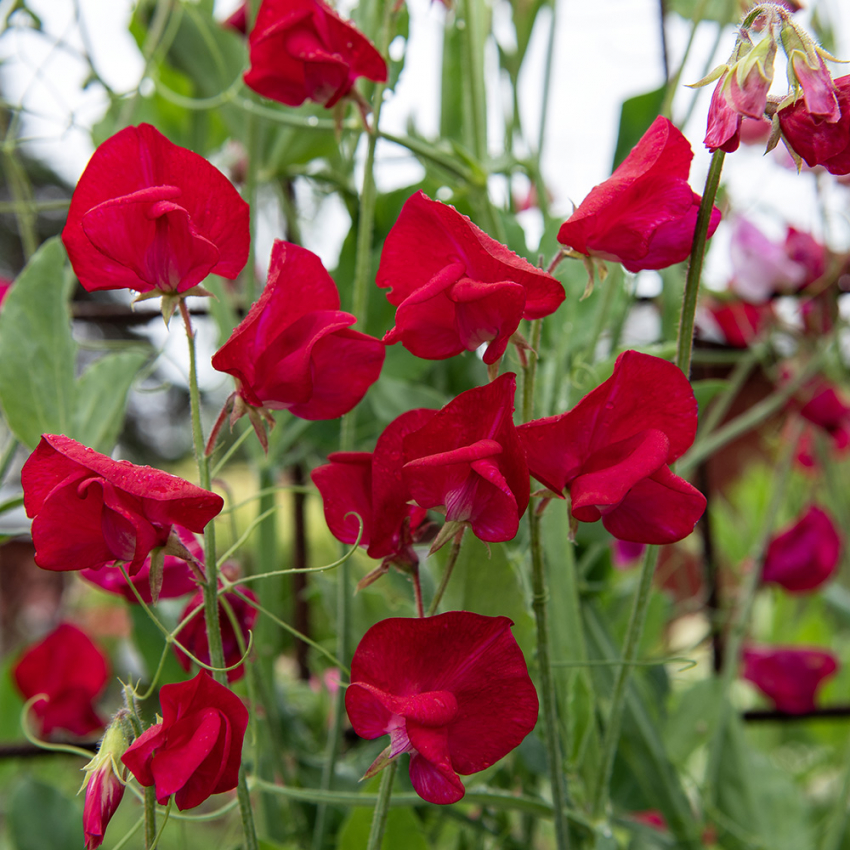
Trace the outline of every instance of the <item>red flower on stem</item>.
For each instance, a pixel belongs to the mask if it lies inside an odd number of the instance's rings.
[[[803,405],[799,412],[801,416],[826,431],[832,440],[834,448],[839,451],[846,449],[850,442],[850,407],[839,396],[834,387],[822,383],[819,388],[815,390],[807,403]]]
[[[778,584],[790,593],[800,593],[812,591],[827,581],[837,568],[841,553],[841,539],[830,516],[823,510],[813,505],[808,508],[794,523],[772,538],[768,546],[763,567],[762,580],[766,583]]]
[[[94,850],[101,846],[108,824],[121,802],[125,789],[126,768],[120,764],[120,758],[127,748],[127,742],[122,729],[121,720],[117,717],[107,730],[96,755],[84,768],[87,772],[85,782],[86,791],[83,818],[86,850]]]
[[[388,289],[387,298],[397,309],[394,327],[383,337],[386,344],[400,343],[413,354],[424,359],[445,359],[486,344],[484,363],[493,364],[502,356],[521,320],[541,318],[554,312],[566,296],[562,285],[552,276],[521,258],[483,232],[466,217],[447,204],[431,200],[421,190],[408,199],[385,241],[376,285]]]
[[[257,428],[258,421],[251,409],[288,409],[293,415],[310,420],[334,419],[350,411],[378,378],[383,364],[385,349],[380,340],[350,329],[357,317],[341,311],[336,285],[317,256],[300,246],[276,240],[273,247],[268,281],[261,296],[227,341],[212,358],[213,367],[234,377],[238,381],[231,423],[247,412]]]
[[[467,524],[482,541],[499,542],[512,539],[517,534],[519,519],[527,508],[530,496],[530,486],[525,455],[513,422],[515,375],[507,372],[488,385],[466,391],[442,408],[423,427],[403,438],[403,479],[414,502],[424,509],[444,507],[447,522],[434,544],[437,549],[451,537],[452,532]]]
[[[350,23],[344,20],[329,6],[320,0],[263,0],[249,38],[251,67],[244,76],[246,85],[263,96],[290,106],[298,106],[308,99],[329,108],[352,93],[354,82],[361,76],[376,82],[387,82],[387,66],[380,54],[366,37]]]
[[[68,623],[62,623],[38,643],[27,649],[12,669],[12,677],[26,700],[43,693],[47,698],[33,702],[31,710],[41,723],[41,732],[45,737],[56,729],[64,729],[78,736],[85,736],[104,727],[104,723],[92,704],[103,690],[110,675],[109,665],[106,655],[81,629]]]
[[[203,611],[203,593],[199,591],[190,599],[181,615],[180,622],[185,621],[194,611],[194,616],[181,628],[177,635],[177,640],[202,662],[211,666],[208,639]],[[231,667],[239,662],[244,655],[232,621],[220,597],[219,604],[219,618],[224,655],[224,666]],[[240,631],[243,644],[247,647],[250,631],[255,626],[258,610],[238,594],[225,592],[223,596],[229,606]],[[177,659],[183,669],[189,671],[192,665],[192,659],[175,644],[173,648]],[[227,678],[229,682],[239,681],[245,674],[245,666],[244,664],[227,671]],[[239,591],[250,600],[257,602],[257,596],[249,588],[243,588]]]
[[[610,178],[594,188],[559,231],[558,241],[582,254],[621,262],[627,270],[635,272],[645,269],[661,269],[684,260],[690,255],[701,197],[689,187],[688,176],[693,153],[687,140],[668,119],[659,116]],[[707,235],[712,236],[721,218],[720,211],[714,206]]]
[[[129,576],[138,574],[153,549],[162,547],[182,554],[186,550],[171,533],[176,524],[199,533],[223,508],[223,498],[172,475],[149,467],[111,459],[65,436],[43,435],[39,444],[21,469],[26,514],[33,519],[32,530],[36,564],[45,570],[66,570],[97,569],[120,562],[125,562]]]
[[[326,522],[334,537],[344,543],[355,543],[360,527],[359,516],[364,524],[359,545],[366,547],[369,557],[401,565],[417,565],[418,559],[412,549],[413,535],[424,520],[427,513],[425,509],[409,503],[411,497],[402,475],[404,436],[420,428],[436,415],[436,410],[416,409],[404,413],[389,424],[378,439],[374,452],[337,452],[328,456],[329,463],[312,470],[311,477],[322,497]]]
[[[143,787],[155,787],[157,800],[162,806],[173,793],[176,805],[181,811],[198,806],[213,794],[232,790],[237,786],[243,741],[248,722],[248,711],[238,696],[224,686],[219,684],[202,670],[191,681],[163,686],[160,691],[162,722],[153,725],[133,742],[121,759]]]
[[[234,280],[247,261],[249,246],[249,208],[226,177],[202,157],[172,143],[148,123],[126,128],[100,145],[90,160],[74,192],[62,238],[76,274],[85,290],[92,291],[127,288],[152,295],[186,293],[212,273]]]
[[[512,622],[507,617],[488,617],[460,610],[422,619],[392,618],[377,623],[363,637],[352,659],[351,682],[345,693],[346,710],[357,735],[370,740],[389,734],[391,743],[366,774],[372,775],[404,752],[411,752],[410,777],[415,791],[427,802],[445,805],[459,801],[466,791],[457,774],[468,775],[488,768],[520,744],[537,723],[538,701],[523,655],[511,633]]]
[[[569,412],[520,425],[518,432],[527,451],[530,473],[560,498],[565,488],[570,491],[572,515],[582,523],[600,520],[613,537],[638,543],[663,544],[677,541],[689,535],[706,507],[705,497],[686,481],[673,474],[668,467],[692,444],[697,429],[697,404],[690,383],[676,366],[659,358],[629,350],[618,357],[612,377],[588,394]]]
[[[815,648],[789,647],[750,647],[743,650],[743,677],[751,682],[771,700],[778,710],[790,714],[803,714],[815,709],[817,692],[826,679],[833,675],[839,667],[836,657],[830,652]]]
[[[753,304],[738,300],[720,301],[716,299],[710,299],[705,302],[706,310],[722,335],[727,345],[736,348],[745,349],[777,319],[771,303]]]

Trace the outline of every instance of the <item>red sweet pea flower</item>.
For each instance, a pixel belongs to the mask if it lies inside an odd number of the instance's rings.
[[[237,405],[234,409],[235,419],[245,411],[244,405],[270,409],[288,409],[293,415],[310,420],[332,419],[347,413],[361,400],[369,386],[378,379],[386,350],[379,340],[348,328],[356,322],[356,316],[341,311],[337,288],[318,257],[300,246],[276,240],[273,248],[268,282],[260,298],[212,360],[213,367],[237,378]]]
[[[835,79],[835,91],[840,112],[836,121],[811,112],[805,100],[801,98],[791,105],[778,111],[779,122],[785,144],[811,167],[822,164],[831,174],[842,175],[850,174],[850,75]]]
[[[140,784],[146,787],[155,786],[157,800],[162,806],[173,793],[177,807],[182,811],[199,805],[212,795],[234,789],[238,782],[243,739],[248,722],[248,711],[238,696],[224,686],[217,683],[203,669],[191,681],[163,686],[160,691],[162,722],[153,725],[133,742],[121,759]]]
[[[841,553],[841,540],[830,516],[817,506],[811,506],[793,524],[771,539],[766,553],[762,576],[763,582],[778,584],[791,593],[799,593],[814,590],[828,580],[837,567]]]
[[[451,206],[429,199],[421,190],[408,199],[385,241],[376,282],[379,287],[389,287],[388,300],[397,307],[395,327],[386,334],[384,341],[388,344],[399,342],[416,356],[426,359],[445,359],[488,343],[483,362],[493,364],[502,356],[521,319],[541,318],[554,312],[566,296],[562,285],[549,274],[533,266],[487,235]]]
[[[485,769],[517,747],[537,723],[538,700],[521,651],[509,630],[512,623],[507,617],[488,617],[460,610],[422,619],[389,618],[374,625],[361,640],[352,660],[351,683],[345,694],[346,711],[357,734],[369,740],[390,734],[391,744],[370,769],[370,774],[404,752],[411,752],[410,777],[415,791],[426,801],[438,804],[451,804],[463,798],[465,790],[457,774],[468,775]]]
[[[198,584],[187,561],[174,555],[164,555],[162,582],[158,595],[159,599],[179,598],[197,590]],[[79,572],[82,578],[109,593],[119,595],[132,604],[138,604],[138,599],[122,574],[119,570],[84,569]],[[151,557],[147,556],[142,567],[130,580],[145,603],[152,604],[150,581]],[[204,551],[195,534],[179,525],[175,525],[174,530],[180,541],[200,565],[204,565]]]
[[[686,481],[674,475],[668,467],[692,444],[697,429],[697,404],[689,382],[676,366],[659,358],[628,350],[617,359],[613,375],[566,413],[526,423],[517,430],[527,451],[530,473],[558,496],[569,488],[573,516],[584,523],[600,520],[613,537],[638,543],[661,544],[675,542],[689,535],[706,507],[705,497]]]
[[[82,175],[74,193],[62,237],[76,275],[87,291],[128,288],[143,293],[182,294],[201,283],[210,272],[234,280],[247,261],[249,246],[249,208],[226,177],[201,156],[173,144],[149,124],[120,131],[98,147]]]
[[[64,729],[80,737],[103,728],[104,723],[95,710],[93,703],[104,688],[109,677],[109,665],[106,655],[82,630],[68,623],[62,623],[38,643],[28,649],[12,669],[13,679],[26,700],[44,693],[48,699],[34,702],[31,710],[41,722],[42,734],[46,736],[56,729]]]
[[[448,523],[469,525],[476,536],[487,542],[499,542],[512,539],[517,533],[519,520],[528,505],[530,494],[527,462],[512,419],[515,390],[515,375],[507,372],[488,385],[466,391],[442,408],[421,428],[403,438],[404,458],[403,479],[414,502],[426,509],[444,506]]]
[[[835,673],[839,666],[836,657],[830,652],[814,648],[788,647],[750,647],[743,651],[743,677],[757,686],[775,705],[778,710],[791,714],[802,714],[815,709],[817,691],[826,679]]]
[[[168,473],[123,461],[115,461],[65,436],[45,435],[22,469],[25,513],[33,519],[32,534],[36,550],[35,561],[42,569],[63,570],[99,569],[119,561],[126,563],[128,574],[132,576],[139,572],[152,549],[166,546],[175,523],[199,533],[223,508],[223,498]]]
[[[182,622],[195,612],[187,624],[180,629],[177,638],[194,656],[207,665],[211,664],[206,626],[203,613],[203,593],[199,591],[190,600],[183,611],[180,620]],[[240,661],[243,655],[232,621],[220,599],[219,604],[219,618],[224,654],[224,666],[230,667]],[[240,630],[243,642],[247,647],[249,636],[249,631],[253,628],[257,618],[257,609],[242,597],[234,593],[224,593],[223,596],[229,605]],[[184,670],[189,671],[193,661],[175,644],[173,648],[177,659]],[[227,671],[227,678],[229,682],[239,681],[245,674],[245,666],[244,664]],[[256,603],[258,598],[250,589],[244,588],[240,592]]]
[[[664,268],[687,258],[691,250],[700,198],[687,183],[693,153],[687,140],[667,118],[658,117],[626,158],[608,180],[593,189],[574,213],[560,228],[557,241],[581,253],[621,262],[630,271]],[[715,206],[711,215],[708,235],[712,236],[722,216]]]
[[[101,846],[108,824],[121,802],[125,789],[126,768],[119,761],[128,746],[122,728],[121,720],[117,718],[109,727],[95,757],[83,768],[87,771],[85,783],[86,791],[83,818],[86,850],[94,850]]]
[[[721,332],[724,340],[729,346],[737,348],[747,348],[753,340],[774,322],[776,318],[771,304],[751,304],[744,301],[732,301],[720,302],[710,298],[705,305],[710,316]]]
[[[834,446],[837,450],[844,450],[850,443],[850,407],[838,395],[834,387],[823,384],[812,394],[810,399],[800,410],[800,414],[806,419],[826,431],[832,439]]]
[[[329,108],[351,93],[355,80],[361,76],[377,82],[387,82],[387,69],[385,61],[367,38],[350,23],[344,20],[329,6],[320,0],[264,0],[249,38],[251,67],[243,77],[247,86],[264,96],[290,106],[298,106],[308,99]]]
[[[402,475],[402,442],[406,435],[420,428],[436,415],[436,410],[416,409],[404,413],[388,425],[378,439],[374,452],[340,452],[329,455],[329,463],[313,470],[311,477],[322,497],[326,521],[331,532],[341,542],[351,544],[356,540],[360,525],[355,513],[361,517],[364,525],[360,541],[371,558],[384,559],[389,563],[416,564],[418,560],[411,547],[413,534],[427,516],[424,509],[408,503],[411,497]]]

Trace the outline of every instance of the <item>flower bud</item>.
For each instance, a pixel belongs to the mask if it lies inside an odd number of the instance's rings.
[[[123,730],[120,712],[108,729],[102,741],[98,752],[85,768],[86,778],[83,784],[86,790],[83,818],[86,850],[93,850],[101,846],[107,826],[124,796],[126,769],[120,762],[121,757],[129,746]]]

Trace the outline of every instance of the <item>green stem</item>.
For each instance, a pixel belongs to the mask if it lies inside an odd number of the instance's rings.
[[[206,582],[203,586],[204,612],[211,666],[217,668],[213,674],[218,683],[227,687],[227,675],[224,671],[225,664],[219,616],[218,589],[218,573],[216,555],[215,523],[211,520],[204,529],[204,546]],[[181,299],[179,307],[186,331],[189,354],[189,377],[193,440],[201,488],[209,490],[211,485],[210,460],[206,453],[200,413],[200,394],[197,375],[197,358],[194,332],[185,299]],[[237,792],[244,831],[246,850],[257,850],[258,845],[250,800],[244,774],[241,770]]]
[[[528,353],[528,365],[524,371],[522,406],[523,421],[527,422],[534,418],[534,396],[536,376],[537,354],[540,348],[542,333],[542,318],[532,321],[530,333],[530,345],[533,350]]]
[[[447,587],[458,558],[466,529],[464,528],[454,538],[442,578],[439,586],[433,597],[426,616],[434,616],[438,608],[445,591]]]
[[[376,802],[366,850],[381,850],[387,820],[393,784],[398,764],[397,760],[393,760],[384,770],[379,791],[378,798]]]
[[[597,310],[596,317],[591,337],[585,350],[586,363],[593,364],[595,360],[595,354],[598,342],[608,321],[616,292],[620,281],[620,272],[618,267],[612,271],[602,286],[604,290],[601,303]]]
[[[622,662],[617,672],[612,693],[612,703],[602,743],[601,769],[598,774],[592,798],[592,812],[595,817],[601,817],[606,807],[615,754],[619,740],[625,704],[626,688],[638,651],[645,624],[652,583],[659,550],[656,546],[647,546],[643,559],[638,588],[635,595],[623,647]]]
[[[154,786],[144,788],[144,820],[145,846],[146,850],[151,850],[155,845],[157,839],[156,816],[156,790]]]
[[[725,417],[759,359],[762,353],[760,347],[751,346],[744,354],[735,366],[729,376],[727,386],[721,394],[714,400],[700,424],[700,436],[711,434]]]
[[[698,214],[682,304],[677,343],[676,365],[689,377],[692,352],[695,315],[711,215],[721,176],[725,152],[719,149],[713,154]]]
[[[720,714],[709,745],[705,784],[703,796],[706,809],[715,807],[720,764],[722,759],[726,728],[732,713],[732,708],[729,696],[732,685],[738,673],[741,650],[757,592],[761,583],[761,575],[767,546],[775,525],[777,516],[785,498],[787,486],[794,463],[803,426],[802,420],[798,420],[794,426],[794,430],[785,444],[784,451],[777,468],[773,494],[756,540],[750,552],[750,568],[744,578],[739,597],[739,603],[734,613],[725,650],[720,682],[722,696]]]

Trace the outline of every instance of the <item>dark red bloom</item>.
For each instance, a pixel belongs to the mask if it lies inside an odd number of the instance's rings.
[[[616,359],[613,376],[587,395],[570,412],[526,423],[517,429],[527,451],[530,473],[558,496],[569,488],[573,517],[585,523],[601,519],[606,529],[616,538],[640,543],[661,544],[674,542],[688,536],[705,509],[706,498],[686,481],[674,475],[668,467],[692,444],[697,429],[697,405],[690,383],[676,366],[659,358],[629,350]]]
[[[559,230],[558,241],[580,253],[621,262],[629,271],[664,268],[687,259],[691,250],[700,198],[688,185],[688,176],[693,153],[687,140],[667,118],[658,117],[626,158],[607,181],[595,187]],[[712,236],[722,216],[715,206],[711,215],[708,235]]]
[[[801,98],[791,105],[780,110],[777,114],[785,143],[811,167],[822,164],[831,174],[842,175],[850,173],[850,74],[834,80],[840,113],[838,120],[831,122],[821,115],[812,114],[808,109],[805,99]]]
[[[262,95],[290,106],[298,106],[308,99],[329,108],[350,93],[357,78],[361,76],[377,82],[387,82],[387,66],[380,54],[366,37],[350,23],[344,20],[329,6],[320,0],[264,0],[249,38],[251,67],[243,77],[247,86]]]
[[[530,498],[530,486],[525,455],[513,422],[515,375],[507,372],[488,385],[466,391],[442,408],[420,429],[407,435],[403,441],[404,481],[413,500],[424,509],[444,507],[447,521],[469,525],[476,536],[489,543],[511,540],[517,534],[519,519],[526,509]]]
[[[326,521],[332,534],[343,543],[351,544],[356,540],[360,524],[354,512],[363,520],[363,528],[360,545],[366,547],[370,558],[386,559],[391,562],[416,563],[418,559],[410,548],[413,534],[426,517],[426,509],[408,503],[411,497],[402,475],[402,442],[405,435],[419,429],[437,413],[433,410],[418,409],[405,412],[388,425],[378,439],[374,452],[337,452],[328,456],[329,463],[313,470],[311,477],[322,497]]]
[[[844,450],[850,443],[850,407],[838,395],[834,387],[823,384],[812,395],[809,401],[801,408],[800,413],[804,418],[826,431],[832,439],[835,449]]]
[[[119,761],[127,747],[127,742],[122,730],[121,721],[116,718],[107,731],[97,753],[85,768],[87,772],[85,783],[86,790],[83,820],[86,850],[94,850],[101,846],[108,824],[121,802],[125,789],[124,779],[126,775],[126,769]]]
[[[199,284],[211,273],[234,280],[247,261],[249,246],[249,208],[225,176],[201,156],[173,144],[149,124],[126,128],[98,146],[75,189],[62,237],[75,273],[87,291],[128,288],[140,292],[183,293]]]
[[[408,199],[385,241],[377,278],[378,287],[390,287],[387,298],[396,308],[396,325],[383,339],[388,344],[401,343],[414,354],[425,359],[445,359],[488,343],[483,362],[493,364],[502,356],[521,319],[536,319],[552,314],[565,298],[563,287],[555,278],[524,260],[491,238],[451,206],[429,199],[421,190]]]
[[[775,321],[775,315],[771,303],[751,304],[744,301],[728,301],[722,302],[711,300],[705,303],[709,314],[718,327],[728,345],[737,348],[747,348],[753,340]]]
[[[171,555],[164,555],[162,584],[159,590],[158,599],[177,598],[196,591],[198,584],[188,563],[181,558]],[[81,577],[105,591],[121,596],[133,605],[138,603],[137,597],[119,570],[85,569],[80,571]],[[143,566],[130,580],[140,596],[149,605],[152,601],[150,582],[150,574],[151,560],[150,556],[145,559]],[[180,541],[195,558],[199,564],[204,565],[204,555],[203,548],[194,533],[176,524],[174,529]]]
[[[64,729],[78,736],[84,736],[101,729],[105,724],[92,705],[106,685],[110,672],[106,655],[82,630],[68,623],[62,623],[38,643],[26,650],[12,670],[13,679],[26,700],[44,693],[48,699],[34,702],[31,710],[40,721],[42,734],[46,736],[56,729]]]
[[[356,316],[341,311],[336,285],[317,256],[300,246],[276,240],[273,248],[268,281],[262,295],[212,360],[213,368],[236,377],[238,395],[247,405],[271,409],[287,409],[296,416],[309,420],[332,419],[347,413],[360,401],[369,387],[378,379],[386,351],[381,341],[348,328],[356,322]]]
[[[457,774],[467,775],[484,770],[516,748],[537,723],[538,700],[522,654],[511,633],[512,622],[507,617],[487,617],[461,610],[423,619],[393,618],[376,623],[363,637],[352,659],[351,683],[345,694],[346,711],[357,734],[369,740],[390,734],[391,744],[372,769],[405,752],[411,753],[410,778],[417,793],[428,802],[445,805],[459,801],[466,791]]]
[[[839,666],[836,658],[831,652],[815,648],[789,647],[750,647],[743,650],[743,677],[757,686],[774,704],[778,710],[791,714],[800,714],[815,710],[817,692],[824,680],[833,675]]]
[[[162,722],[153,725],[134,741],[122,757],[122,761],[143,787],[155,786],[157,800],[162,806],[173,793],[176,806],[182,811],[198,806],[211,795],[234,789],[238,782],[243,740],[249,717],[248,712],[241,699],[226,687],[217,683],[203,669],[191,681],[163,686],[160,691]]]
[[[199,591],[190,599],[181,615],[181,624],[191,613],[196,612],[185,626],[181,628],[176,639],[202,662],[211,665],[207,633],[203,612],[203,593]],[[243,654],[233,623],[220,598],[219,605],[219,618],[224,654],[224,666],[229,667],[236,664],[242,658]],[[227,602],[238,625],[244,645],[248,645],[249,631],[253,629],[257,617],[257,609],[236,593],[224,593],[223,597]],[[178,661],[185,671],[190,671],[193,661],[175,643],[174,651]],[[227,671],[227,678],[229,682],[237,681],[245,675],[245,666],[244,664]],[[257,603],[257,596],[249,588],[242,588],[240,593]]]
[[[767,550],[762,575],[763,582],[778,584],[791,593],[799,593],[814,590],[828,580],[837,567],[841,553],[841,540],[832,520],[826,512],[815,506],[811,506],[793,524],[771,539]]]
[[[199,533],[223,508],[223,498],[177,477],[153,468],[111,459],[65,436],[43,435],[39,444],[22,468],[25,513],[33,519],[32,534],[36,550],[35,561],[42,569],[63,570],[99,569],[119,561],[124,562],[131,577],[139,572],[152,549],[166,546],[174,524]]]

